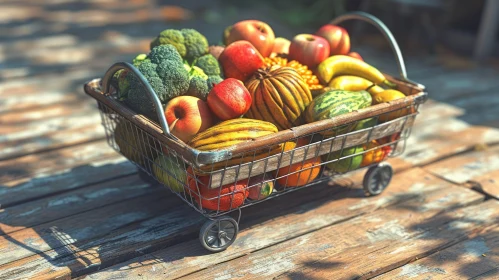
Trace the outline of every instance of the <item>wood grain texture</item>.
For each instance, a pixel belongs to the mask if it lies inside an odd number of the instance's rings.
[[[0,202],[3,208],[34,200],[38,198],[53,195],[111,179],[132,174],[137,172],[137,168],[132,164],[122,158],[115,158],[100,159],[89,164],[83,164],[65,169],[61,170],[53,170],[50,172],[36,175],[31,178],[25,178],[4,183],[0,187]]]
[[[0,160],[12,159],[24,156],[30,154],[44,152],[56,149],[60,149],[66,147],[104,139],[105,133],[100,123],[79,127],[66,129],[26,138],[18,140],[13,140],[0,143]]]
[[[98,166],[100,162],[108,160],[112,158],[116,161],[122,161],[125,159],[118,155],[113,149],[109,148],[106,141],[96,141],[98,142],[86,143],[66,148],[47,152],[48,153],[33,154],[0,162],[0,168],[3,172],[0,175],[0,184],[9,186],[14,182],[16,183],[29,181],[40,177],[44,177],[70,170],[74,167],[88,164]]]
[[[93,185],[88,187],[76,189],[70,192],[66,192],[28,202],[15,206],[4,208],[0,215],[0,235],[7,234],[25,228],[27,228],[93,209],[101,207],[105,205],[115,203],[121,200],[126,200],[152,192],[154,189],[136,175],[123,177],[115,180]]]
[[[463,194],[462,189],[456,186],[440,188],[438,183],[433,188],[426,186],[421,188],[419,199],[410,200],[399,204],[340,223],[325,227],[293,239],[288,238],[286,241],[246,256],[217,265],[187,276],[186,279],[211,279],[217,277],[237,278],[242,279],[249,278],[266,279],[278,276],[284,273],[297,273],[315,280],[311,274],[316,269],[320,272],[334,269],[343,270],[347,273],[361,273],[361,267],[383,265],[380,261],[374,264],[368,260],[360,261],[351,260],[338,262],[328,261],[332,256],[343,255],[348,255],[350,250],[364,249],[381,243],[385,245],[412,238],[417,239],[427,230],[460,219],[457,214],[460,210],[448,211],[457,215],[438,214],[446,211],[478,202],[484,198],[470,193],[473,197],[469,200],[465,198],[469,194]],[[317,275],[319,279],[329,279],[336,278],[340,279],[339,275],[329,274],[325,276]],[[499,202],[495,209],[496,220],[499,216]],[[481,223],[493,224],[493,221],[483,219]],[[483,206],[481,211],[492,210]],[[351,269],[344,266],[360,266]],[[410,257],[409,253],[399,255]],[[363,258],[358,254],[356,258]],[[469,227],[479,226],[474,224]]]
[[[499,146],[497,145],[490,147],[482,144],[475,147],[475,149],[467,153],[434,163],[425,167],[426,170],[449,181],[459,184],[463,184],[468,183],[472,186],[489,195],[499,199]]]
[[[299,242],[299,236],[311,234],[331,225],[341,227],[342,223],[347,223],[354,217],[364,215],[380,217],[386,216],[386,207],[395,207],[389,212],[395,215],[401,211],[397,206],[407,205],[411,207],[419,204],[421,208],[411,211],[430,216],[448,207],[455,207],[483,199],[481,195],[471,192],[463,194],[461,189],[450,185],[418,169],[414,169],[395,176],[392,185],[380,197],[362,198],[354,194],[360,190],[353,188],[332,198],[325,198],[325,201],[314,201],[300,206],[288,214],[279,216],[262,224],[258,223],[250,228],[244,228],[244,222],[248,214],[243,212],[243,228],[234,244],[225,251],[215,255],[204,255],[196,239],[183,244],[179,244],[161,251],[150,253],[154,258],[154,263],[143,267],[139,265],[149,257],[141,258],[112,267],[106,271],[97,273],[95,277],[99,279],[111,279],[115,277],[131,278],[140,274],[146,277],[157,277],[162,273],[169,278],[180,277],[204,269],[198,274],[193,274],[201,279],[211,279],[217,277],[255,277],[245,268],[258,260],[254,256],[268,257],[261,264],[262,273],[267,263],[269,270],[276,269],[279,265],[272,266],[267,259],[279,252],[289,250],[306,254],[309,242],[313,240]],[[338,230],[334,234],[342,234],[335,237],[316,237],[323,241],[327,239],[330,246],[336,247],[343,243],[342,239],[344,235],[351,235],[348,231]],[[281,203],[273,202],[270,209],[283,212],[288,208],[284,196]],[[234,271],[228,267],[241,269],[236,274],[228,273],[221,275],[215,274],[226,270]],[[374,221],[369,224],[376,225],[382,221]],[[158,275],[151,269],[151,265],[155,267]],[[469,195],[470,200],[461,200]],[[427,209],[422,202],[429,203]],[[312,249],[311,254],[318,253]],[[273,275],[265,275],[268,279]],[[233,258],[237,263],[231,263]],[[215,264],[228,261],[220,265]],[[243,256],[249,254],[247,258]],[[317,197],[321,195],[316,193]]]
[[[112,202],[101,207],[96,207],[89,211],[82,211],[77,214],[23,229],[0,237],[0,252],[4,256],[0,261],[1,265],[35,255],[53,258],[71,255],[73,251],[68,248],[73,244],[81,244],[90,240],[105,236],[118,229],[162,214],[180,205],[183,202],[164,188],[156,187],[148,193],[140,195],[141,191],[137,189],[135,197],[123,199],[116,203]],[[128,185],[140,187],[131,180]],[[101,194],[110,189],[102,189]]]
[[[227,256],[231,256],[237,252],[252,251],[287,239],[358,215],[367,212],[413,198],[417,198],[424,186],[433,186],[442,182],[437,179],[430,177],[420,184],[414,183],[405,176],[396,176],[394,183],[383,195],[370,199],[360,199],[364,192],[357,187],[344,188],[324,185],[315,192],[303,191],[297,191],[284,197],[262,203],[257,207],[243,209],[243,222],[248,221],[248,226],[262,224],[258,234],[273,234],[267,238],[251,238],[253,230],[248,231],[246,238],[240,236]],[[133,226],[123,228],[105,237],[81,243],[78,247],[83,252],[94,250],[98,252],[98,257],[93,258],[92,263],[99,264],[101,268],[168,246],[178,243],[182,240],[189,240],[189,250],[193,250],[192,254],[204,254],[196,237],[201,224],[205,220],[187,206],[183,205],[169,212]],[[58,261],[65,268],[55,274],[50,273],[43,277],[51,277],[67,275],[81,275],[95,271],[96,267],[88,265],[81,266],[82,259],[74,255],[63,257]],[[28,265],[32,267],[31,271],[43,267],[47,269],[54,266],[41,256],[34,256],[24,265],[25,260],[15,261],[0,269],[11,267]],[[181,247],[175,246],[172,252],[166,251],[162,256],[168,260],[186,250]],[[424,171],[413,171],[411,178],[423,178]],[[187,262],[186,267],[176,266],[180,269],[178,273],[184,273],[195,267],[189,268]],[[480,199],[479,195],[467,189],[470,199]],[[331,196],[338,191],[342,192],[331,201]],[[221,256],[209,255],[215,260],[221,260]],[[277,213],[269,217],[270,212]],[[325,198],[317,200],[318,196]],[[0,273],[0,279],[5,276]],[[411,190],[406,189],[413,185]],[[268,231],[269,228],[276,229]],[[348,182],[343,183],[348,186]]]
[[[339,252],[310,264],[309,268],[287,272],[277,279],[286,279],[292,277],[299,280],[301,275],[313,278],[324,278],[333,277],[337,279],[349,279],[353,278],[368,279],[414,260],[422,258],[456,244],[473,238],[476,234],[493,230],[496,226],[499,216],[499,203],[495,201],[488,201],[481,204],[446,213],[425,221],[425,227],[418,227],[418,233],[416,237],[402,238],[394,241],[384,240],[369,247],[358,246],[344,252]],[[330,266],[326,264],[336,264]]]
[[[487,231],[477,233],[475,237],[439,251],[425,258],[416,260],[379,276],[373,279],[380,280],[421,279],[495,279],[499,277],[499,228],[495,227]]]

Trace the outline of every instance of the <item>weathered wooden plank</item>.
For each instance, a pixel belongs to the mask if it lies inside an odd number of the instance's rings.
[[[123,160],[123,157],[118,158],[118,154],[108,146],[106,141],[97,141],[90,143],[86,143],[44,153],[27,155],[22,157],[3,161],[0,161],[0,169],[2,172],[0,175],[0,183],[7,187],[41,177],[47,177],[57,173],[67,172],[74,167],[94,163],[99,166],[98,162],[108,160],[113,157],[116,160]]]
[[[154,186],[152,191],[147,194],[125,199],[116,203],[109,203],[104,206],[53,221],[0,236],[0,253],[4,256],[0,260],[1,265],[38,254],[45,257],[55,258],[71,254],[71,244],[80,243],[104,236],[122,227],[148,219],[166,212],[179,205],[183,202],[168,190],[158,186]],[[135,182],[131,181],[127,184],[137,186]],[[62,236],[66,238],[57,238]]]
[[[457,184],[471,183],[469,185],[478,189],[494,197],[499,199],[499,146],[494,146],[490,148],[486,146],[477,146],[475,150],[467,153],[431,164],[425,167],[426,170],[438,176]]]
[[[63,130],[71,129],[101,123],[101,118],[96,109],[93,108],[89,110],[85,110],[64,116],[52,118],[42,119],[41,120],[23,123],[11,124],[3,124],[0,128],[0,143],[10,141],[15,141],[38,136]]]
[[[26,177],[16,180],[7,182],[0,185],[0,203],[3,208],[15,205],[38,198],[67,191],[114,178],[129,175],[137,172],[137,168],[123,157],[117,156],[115,157],[99,158],[94,161],[89,163],[82,162],[63,168],[55,168],[44,173]]]
[[[248,220],[247,226],[265,222],[264,228],[282,228],[286,233],[275,231],[271,238],[241,238],[237,244],[246,250],[254,250],[304,233],[366,212],[370,212],[382,207],[417,197],[425,187],[432,188],[441,181],[435,181],[431,178],[418,184],[404,176],[396,175],[392,187],[386,190],[386,194],[370,199],[359,199],[363,192],[357,188],[336,188],[325,185],[315,187],[316,191],[297,191],[270,201],[264,202],[255,207],[243,209],[243,221]],[[95,265],[99,264],[101,268],[142,255],[137,249],[145,253],[180,242],[179,240],[189,239],[194,241],[188,243],[190,248],[199,254],[202,250],[196,238],[201,224],[204,220],[199,214],[185,206],[132,227],[124,229],[107,237],[91,241],[78,246],[83,252],[91,250],[98,250],[98,256],[91,261]],[[80,266],[81,259],[74,256],[62,257],[57,263],[61,267],[67,267],[46,276],[51,277],[67,275],[72,273],[73,276],[85,274],[95,270],[94,266]],[[39,256],[35,256],[7,265],[11,267],[28,265],[33,267],[29,271],[48,271],[54,266]],[[474,192],[467,190],[471,199],[482,197]],[[339,190],[341,194],[332,201],[327,199]],[[425,173],[420,170],[414,177],[421,179]],[[262,229],[252,233],[264,234],[267,230]],[[401,193],[401,189],[406,189],[406,193]],[[282,221],[282,216],[288,217]],[[413,189],[407,190],[412,185]],[[0,274],[0,280],[4,275]],[[172,257],[177,256],[175,252]],[[283,223],[288,226],[283,227]]]
[[[472,127],[462,121],[454,119],[445,119],[437,121],[430,122],[415,126],[412,131],[411,135],[407,141],[405,152],[400,158],[414,165],[424,165],[442,158],[456,154],[470,149],[479,144],[486,144],[497,143],[499,140],[499,130],[485,127]]]
[[[408,279],[488,279],[499,278],[499,228],[496,227],[486,232],[481,232],[475,237],[435,253],[422,259],[419,259],[374,278],[377,280],[387,279],[385,280]]]
[[[65,147],[103,139],[105,135],[104,129],[100,123],[86,126],[58,131],[33,137],[25,138],[21,140],[16,140],[0,143],[0,160],[10,159],[24,156],[28,154],[44,152],[49,150],[60,149]]]
[[[447,201],[440,207],[440,201],[449,199],[444,188],[438,195],[426,197],[424,202],[400,204],[378,213],[362,216],[343,223],[324,228],[319,230],[259,251],[255,253],[217,265],[190,275],[185,279],[211,279],[217,277],[227,277],[243,279],[247,277],[258,279],[268,279],[274,277],[281,279],[347,279],[372,277],[406,263],[414,258],[424,256],[468,238],[475,232],[494,225],[499,219],[499,201],[490,201],[473,206],[451,211],[456,205]],[[459,188],[455,187],[455,199],[450,199],[459,205],[461,200],[459,192]]]
[[[55,220],[81,212],[100,207],[104,205],[146,194],[151,192],[154,188],[150,188],[148,183],[143,181],[138,175],[128,176],[98,184],[55,195],[10,207],[4,208],[0,214],[0,234],[7,234],[25,228]]]
[[[224,252],[213,255],[204,255],[197,240],[192,241],[159,251],[150,253],[156,261],[153,270],[150,266],[138,267],[139,262],[147,261],[148,256],[121,264],[110,268],[104,272],[97,273],[94,277],[102,279],[110,279],[114,277],[131,278],[139,274],[154,278],[163,273],[163,277],[172,278],[180,277],[217,264],[235,259],[251,253],[294,238],[320,229],[347,220],[365,213],[372,213],[376,216],[383,215],[387,210],[378,210],[391,205],[401,205],[406,204],[414,207],[412,211],[418,209],[427,216],[442,208],[453,207],[482,199],[480,195],[469,191],[463,195],[462,190],[452,186],[418,169],[414,169],[396,175],[390,187],[379,197],[366,198],[358,199],[362,196],[354,194],[359,190],[352,187],[345,192],[334,197],[317,194],[317,196],[326,198],[301,205],[295,209],[288,207],[287,198],[283,196],[279,203],[273,202],[270,210],[265,210],[266,205],[260,204],[260,208],[267,212],[272,211],[276,216],[258,218],[263,222],[257,221],[244,222],[248,219],[243,210],[241,231],[235,243]],[[427,209],[420,205],[422,200],[428,202]],[[249,273],[240,276],[251,277]],[[329,240],[342,240],[335,237]],[[471,196],[469,201],[465,196]],[[302,246],[307,247],[305,241]],[[210,279],[214,277],[209,277],[204,279]]]
[[[462,115],[465,113],[463,109],[454,106],[446,103],[436,101],[430,98],[426,103],[422,104],[419,109],[420,113],[417,117],[415,124],[423,123],[431,121],[436,121],[440,119],[447,119],[453,117],[457,117]]]

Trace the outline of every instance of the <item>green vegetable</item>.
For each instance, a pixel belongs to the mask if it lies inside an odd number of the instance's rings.
[[[187,52],[185,56],[187,60],[191,61],[202,56],[208,52],[209,45],[206,37],[194,29],[182,29],[181,31],[184,37],[185,41],[185,45]]]
[[[324,162],[335,160],[337,161],[330,162],[325,165],[334,172],[343,173],[356,169],[361,165],[363,158],[363,154],[364,150],[362,146],[353,147],[334,152],[326,155],[322,156]],[[342,157],[352,156],[350,155],[356,155],[351,157],[339,160],[336,160]]]
[[[206,81],[203,77],[199,76],[195,76],[191,78],[188,91],[187,91],[186,95],[194,96],[203,100],[206,100],[207,96],[208,92],[209,94],[208,86]]]
[[[136,67],[138,67],[141,63],[147,59],[148,59],[147,54],[140,54],[134,58],[132,62],[132,64]]]
[[[206,100],[207,94],[209,93],[207,81],[208,77],[201,68],[200,68],[196,66],[192,66],[191,68],[190,66],[189,77],[190,81],[189,88],[186,93],[186,95],[194,96],[199,98],[203,100]]]
[[[215,85],[223,81],[223,79],[221,77],[217,76],[209,76],[207,80],[208,90],[209,93]]]
[[[118,71],[113,75],[113,86],[118,88],[118,97],[121,101],[122,100],[127,97],[129,86],[130,84],[128,79],[126,79],[127,71],[123,69]],[[138,67],[142,61],[143,61],[148,58],[146,54],[139,54],[132,60],[132,64],[136,67]]]
[[[150,49],[152,50],[155,46],[170,44],[174,46],[182,57],[185,57],[187,50],[186,52],[185,42],[183,34],[178,30],[172,29],[168,29],[163,31],[150,43]]]
[[[176,48],[181,57],[191,62],[207,53],[208,53],[208,42],[205,36],[193,29],[183,29],[179,30],[173,29],[168,29],[161,32],[150,44],[151,50],[156,47],[160,45],[165,45],[170,44]]]
[[[194,65],[202,69],[206,75],[210,76],[221,76],[221,68],[218,61],[214,56],[210,54],[206,54],[198,58],[194,63]]]
[[[162,103],[165,104],[171,99],[185,93],[189,87],[189,74],[184,66],[182,58],[174,46],[170,45],[161,45],[153,48],[147,57],[147,59],[143,59],[137,69],[142,73],[156,93]],[[137,78],[133,73],[127,73],[126,79],[128,80],[130,86],[125,101],[128,106],[137,112],[157,121],[157,114],[154,105],[149,99],[145,90]]]

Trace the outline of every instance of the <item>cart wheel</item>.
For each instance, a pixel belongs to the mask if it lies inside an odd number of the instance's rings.
[[[230,246],[235,240],[237,236],[238,230],[238,225],[236,221],[232,218],[227,216],[223,216],[214,220],[210,220],[205,223],[201,228],[199,237],[200,241],[204,248],[212,252],[219,252],[224,250]]]
[[[389,163],[384,162],[374,166],[370,167],[366,173],[363,182],[363,187],[366,195],[370,196],[374,196],[379,194],[383,192],[389,184],[392,178],[393,174],[393,169]]]

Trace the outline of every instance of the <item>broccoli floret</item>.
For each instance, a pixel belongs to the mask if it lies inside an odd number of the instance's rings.
[[[192,66],[190,72],[189,70],[189,74],[190,78],[191,78],[195,76],[199,76],[206,80],[208,79],[208,75],[200,68],[196,66]]]
[[[180,30],[172,29],[168,29],[161,32],[150,44],[151,50],[158,46],[163,45],[167,45],[169,44],[175,47],[181,57],[191,62],[205,54],[208,53],[208,42],[205,36],[193,29],[184,29]]]
[[[192,70],[189,71],[189,76],[190,82],[188,92],[187,90],[186,95],[194,96],[199,98],[203,100],[206,100],[207,95],[209,91],[208,90],[208,86],[207,82],[208,76],[204,73],[202,69],[196,66],[188,67]]]
[[[170,100],[175,97],[185,93],[188,89],[190,84],[189,77],[189,73],[184,67],[182,59],[180,55],[172,45],[161,45],[154,48],[149,54],[140,64],[137,68],[147,80],[156,93],[162,104],[166,104]],[[137,112],[157,121],[157,116],[155,108],[148,97],[144,87],[140,83],[137,77],[132,73],[128,73],[126,77],[130,85],[125,101],[127,105]]]
[[[183,64],[183,62],[182,58],[176,48],[171,45],[161,45],[152,49],[148,56],[149,59],[154,63],[159,64],[167,60],[169,60],[174,61],[178,63]]]
[[[113,86],[118,89],[118,96],[119,100],[123,100],[127,96],[128,90],[130,84],[128,80],[126,78],[128,71],[124,69],[118,71],[113,75],[112,84]],[[132,63],[135,67],[139,66],[141,62],[147,59],[147,55],[145,54],[139,54],[133,59]]]
[[[223,79],[219,76],[209,76],[207,80],[208,92],[210,92],[216,84],[217,84],[223,81]]]
[[[218,61],[214,56],[210,54],[205,54],[207,55],[202,56],[195,61],[194,65],[202,69],[206,75],[210,76],[221,76],[221,68]]]
[[[199,76],[195,76],[191,78],[189,88],[186,94],[187,95],[194,96],[199,98],[203,100],[206,100],[207,95],[209,92],[207,82],[203,77]]]
[[[184,40],[184,35],[178,30],[172,29],[168,29],[161,32],[158,37],[153,40],[150,44],[150,48],[151,50],[155,47],[161,45],[170,44],[174,46],[182,57],[185,57],[186,53],[186,48]]]
[[[206,37],[197,31],[193,29],[182,29],[181,31],[184,37],[184,41],[186,49],[186,53],[185,58],[189,61],[193,61],[197,58],[202,56],[208,52],[209,45]]]
[[[132,62],[132,64],[136,67],[138,67],[141,63],[147,59],[148,59],[147,54],[140,54],[134,58]]]

